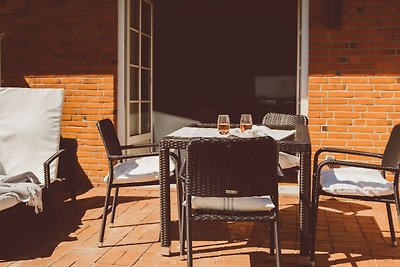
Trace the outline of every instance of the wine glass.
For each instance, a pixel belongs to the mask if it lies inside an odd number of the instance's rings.
[[[229,115],[218,115],[217,126],[217,128],[219,132],[221,135],[225,135],[229,133],[230,126],[230,122]]]
[[[240,128],[241,132],[244,132],[246,130],[252,129],[252,118],[251,114],[241,114],[240,123]]]

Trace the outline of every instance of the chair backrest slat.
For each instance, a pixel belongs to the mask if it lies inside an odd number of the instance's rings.
[[[120,143],[112,121],[109,119],[104,119],[97,122],[97,127],[100,133],[103,142],[106,149],[106,152],[108,156],[113,155],[122,155],[122,151]]]
[[[269,137],[267,138],[219,138],[193,139],[188,146],[187,163],[187,174],[186,188],[189,195],[200,196],[231,197],[266,195],[270,195],[274,198],[278,195],[277,177],[278,151],[276,141]]]
[[[267,113],[264,117],[262,123],[264,125],[269,125],[274,126],[272,125],[285,126],[308,125],[308,119],[306,116],[302,115],[285,114],[281,113]]]

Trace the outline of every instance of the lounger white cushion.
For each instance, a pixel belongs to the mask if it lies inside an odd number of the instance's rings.
[[[384,196],[393,194],[393,184],[382,177],[381,173],[377,170],[353,167],[346,167],[342,168],[337,168],[325,170],[322,170],[320,183],[323,191],[337,195],[366,196]]]
[[[0,175],[12,176],[27,172],[33,172],[35,176],[39,179],[40,183],[44,185],[44,176],[43,163],[52,155],[57,152],[59,148],[61,121],[64,93],[64,89],[0,88]],[[56,179],[57,175],[57,160],[51,164],[50,171],[50,176],[52,181]]]
[[[119,163],[114,166],[114,178],[113,183],[116,184],[131,183],[150,182],[159,180],[159,156],[150,156],[147,157],[132,159]],[[172,173],[175,168],[174,164],[172,160],[170,160],[170,172]],[[108,174],[103,181],[108,182],[109,176]]]
[[[44,183],[43,163],[59,149],[61,119],[64,94],[64,90],[60,89],[40,89],[18,88],[0,88],[0,175],[9,175],[18,174],[31,171]],[[57,162],[53,163],[50,170],[52,180],[56,178]]]

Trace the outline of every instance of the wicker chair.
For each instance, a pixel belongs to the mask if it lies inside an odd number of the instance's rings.
[[[315,246],[319,196],[322,195],[385,203],[387,211],[390,231],[391,235],[392,246],[397,246],[391,211],[390,204],[395,204],[398,216],[400,216],[399,197],[398,187],[400,168],[400,123],[393,128],[387,144],[383,154],[374,153],[332,148],[321,148],[316,152],[314,160],[314,175],[312,199],[312,218],[310,260],[311,265],[315,266]],[[329,159],[318,163],[319,156],[323,153],[336,153],[363,156],[377,158],[381,158],[381,165],[358,162]],[[385,173],[394,173],[394,183],[386,181]],[[347,167],[345,168],[322,169],[323,167],[332,165]]]
[[[187,250],[187,265],[192,267],[192,221],[248,221],[269,222],[270,234],[271,254],[273,254],[276,246],[276,265],[280,267],[280,245],[278,224],[279,210],[277,175],[278,153],[277,144],[271,137],[266,138],[194,138],[188,146],[187,156],[184,166],[181,170],[179,178],[183,185],[185,200],[182,205],[184,217],[182,224],[186,232]],[[181,243],[181,255],[185,245]]]
[[[264,117],[262,123],[263,125],[271,127],[282,127],[284,128],[290,126],[290,127],[298,125],[308,125],[308,118],[303,115],[298,115],[278,113],[267,113]],[[292,181],[297,180],[298,172],[298,166],[293,166],[295,167],[289,166],[287,170],[284,166],[280,166],[282,167],[282,173],[279,181]],[[300,159],[297,160],[300,161]],[[286,151],[281,151],[284,152]]]
[[[267,113],[264,117],[262,123],[263,125],[270,126],[290,126],[303,125],[307,125],[308,123],[308,119],[306,116],[302,115],[297,115],[278,113]]]
[[[107,184],[107,188],[102,221],[99,237],[99,248],[103,245],[104,234],[111,190],[115,188],[115,194],[113,200],[111,215],[110,226],[114,223],[115,214],[119,189],[121,187],[126,187],[150,185],[158,184],[159,180],[159,163],[158,152],[148,152],[132,154],[123,154],[122,151],[129,149],[136,149],[153,148],[159,145],[155,143],[139,144],[121,146],[116,133],[113,123],[108,118],[97,122],[97,127],[101,136],[107,154],[109,169],[109,173],[105,178]],[[171,178],[176,177],[175,172],[177,172],[179,165],[178,156],[171,152],[171,154],[173,161],[170,165]]]

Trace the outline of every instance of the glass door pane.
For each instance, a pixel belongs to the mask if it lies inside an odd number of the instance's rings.
[[[140,11],[140,0],[131,0],[130,3],[130,27],[135,28],[133,29],[139,30],[139,21],[140,15],[139,17]]]
[[[130,32],[130,64],[137,65],[139,65],[139,48],[140,50],[139,43],[139,33],[136,32],[132,30]]]
[[[151,35],[151,27],[152,21],[151,10],[152,8],[150,4],[145,1],[143,1],[142,4],[142,31],[147,34],[150,35]]]
[[[129,136],[139,135],[137,134],[141,133],[139,131],[139,104],[137,103],[132,103],[134,104],[130,104],[130,112],[129,121],[130,121]]]
[[[150,103],[142,103],[141,106],[141,128],[142,132],[150,132],[151,130],[151,116]]]
[[[152,33],[153,13],[153,4],[151,0],[128,0],[127,17],[127,25],[129,25],[126,30],[127,42],[126,80],[127,80],[125,92],[126,96],[125,100],[126,112],[127,135],[129,144],[148,141],[152,140],[152,55],[152,46],[153,38]]]
[[[151,93],[151,82],[150,71],[145,69],[142,69],[141,74],[141,100],[143,100],[150,101]]]
[[[141,65],[145,67],[152,67],[150,66],[151,62],[151,38],[148,37],[144,35],[142,35],[141,42],[141,58],[142,60]]]
[[[130,67],[130,96],[129,98],[131,101],[134,100],[138,101],[139,99],[139,68],[135,67]]]

